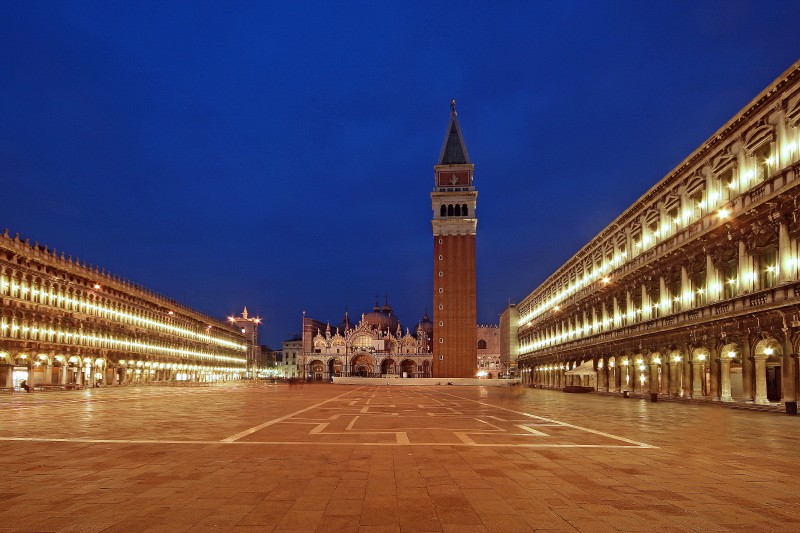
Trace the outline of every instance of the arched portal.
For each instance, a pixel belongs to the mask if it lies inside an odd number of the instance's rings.
[[[328,363],[328,377],[332,379],[335,376],[340,376],[342,373],[342,364],[340,360],[336,358],[332,358]]]
[[[322,381],[325,369],[325,366],[322,361],[318,360],[314,360],[309,363],[309,370],[311,379],[315,381]]]
[[[404,378],[406,377],[410,378],[415,376],[415,370],[416,366],[413,360],[406,359],[401,362],[401,369]]]
[[[381,375],[392,375],[396,374],[396,363],[392,358],[388,358],[381,362]]]
[[[351,376],[371,377],[373,364],[372,359],[368,354],[364,353],[354,356],[351,360]]]

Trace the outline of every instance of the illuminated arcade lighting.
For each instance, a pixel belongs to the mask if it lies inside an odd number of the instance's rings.
[[[720,209],[717,214],[720,219],[724,219],[730,216],[730,211],[727,209]]]
[[[773,348],[769,347],[766,347],[764,350],[765,355],[769,356],[773,355],[774,352]]]

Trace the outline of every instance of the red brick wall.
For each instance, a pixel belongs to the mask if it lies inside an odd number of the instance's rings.
[[[453,235],[451,236],[434,236],[434,284],[433,364],[432,369],[433,377],[475,377],[477,370],[477,340],[475,235]]]

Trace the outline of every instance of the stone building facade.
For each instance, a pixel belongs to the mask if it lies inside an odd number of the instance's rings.
[[[508,377],[508,369],[505,363],[500,359],[500,331],[498,325],[478,325],[476,330],[477,342],[477,376],[492,379],[504,378]]]
[[[245,377],[249,347],[247,341],[236,328],[182,305],[175,301],[42,245],[10,236],[7,230],[0,239],[0,388],[13,389],[23,380],[33,387],[70,387],[182,380],[213,381]]]
[[[796,407],[798,383],[797,355],[800,338],[800,277],[798,273],[800,229],[800,61],[782,75],[518,304],[507,308],[501,318],[504,359],[517,362],[524,382],[549,387],[589,383],[604,391],[756,403],[785,402]]]
[[[301,370],[301,355],[303,351],[302,336],[295,336],[282,342],[280,370],[279,375],[286,378],[295,378],[304,376]]]

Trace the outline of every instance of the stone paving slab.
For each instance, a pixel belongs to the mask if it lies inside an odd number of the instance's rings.
[[[599,395],[571,395],[549,390],[455,387],[422,388],[316,385],[297,386],[235,384],[221,387],[185,388],[112,388],[1,397],[0,409],[0,532],[86,531],[354,531],[444,532],[495,531],[800,531],[800,469],[796,454],[800,418],[687,404],[651,403]]]

